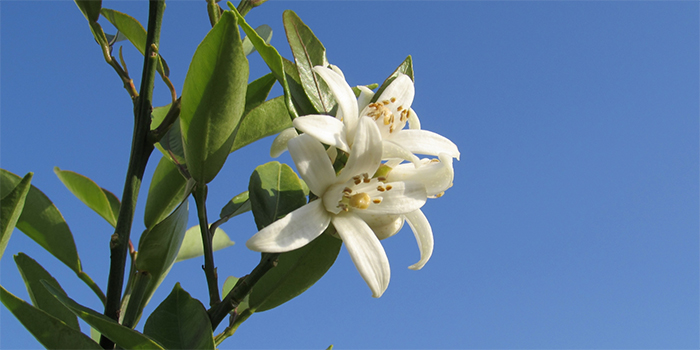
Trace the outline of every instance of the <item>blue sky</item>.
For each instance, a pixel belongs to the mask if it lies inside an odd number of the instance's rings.
[[[700,346],[699,201],[699,3],[691,1],[503,1],[269,1],[246,17],[252,25],[267,23],[275,30],[272,42],[285,57],[291,58],[282,27],[282,10],[293,9],[325,45],[330,62],[342,68],[350,85],[380,83],[409,54],[413,56],[416,81],[415,109],[424,128],[451,138],[461,150],[453,189],[423,207],[435,234],[434,256],[420,272],[406,269],[420,257],[409,228],[383,242],[393,269],[388,292],[374,300],[344,249],[327,275],[306,293],[277,309],[253,315],[221,348],[339,348],[696,348]],[[19,175],[34,171],[33,183],[52,199],[71,227],[85,270],[105,289],[111,227],[71,195],[53,174],[53,166],[83,174],[120,195],[130,144],[133,108],[117,77],[103,59],[78,8],[70,1],[2,1],[0,23],[0,166]],[[209,28],[204,1],[170,1],[165,13],[160,51],[167,60],[176,90],[180,90],[193,52]],[[69,296],[100,311],[99,301],[72,273],[16,230],[0,264],[0,284],[25,300],[29,299],[11,256],[21,250],[37,260],[59,280]],[[247,188],[247,179],[256,165],[267,162],[270,138],[235,153],[210,188],[210,218],[232,197]],[[220,276],[247,274],[259,259],[242,244],[256,231],[251,216],[245,215],[222,226],[237,244],[215,255]],[[178,281],[194,296],[205,301],[207,294],[200,260],[177,263],[146,310],[152,310]],[[36,348],[40,346],[4,307],[0,309],[0,348]],[[146,23],[146,2],[103,1],[103,6],[125,12]],[[142,60],[136,49],[126,46],[123,51],[133,77],[137,77]],[[250,57],[251,78],[265,74],[265,64],[255,54]],[[157,83],[156,106],[169,103],[166,89]],[[134,236],[143,231],[142,202],[135,218]],[[153,174],[158,156],[155,152],[145,178]]]

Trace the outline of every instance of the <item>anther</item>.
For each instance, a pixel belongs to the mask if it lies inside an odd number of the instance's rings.
[[[381,203],[381,199],[379,198],[375,198],[374,200],[373,198],[373,203],[375,204],[379,204]]]
[[[377,178],[379,180],[377,181],[384,182],[386,181],[386,177],[381,176]]]
[[[386,185],[386,189],[387,191],[392,189],[392,186],[390,185]]]
[[[385,105],[391,104],[390,103],[390,101],[386,100],[384,100],[381,102]]]
[[[381,186],[377,186],[377,190],[380,192],[384,192],[386,190],[383,186],[379,185]]]
[[[397,100],[395,99],[397,98],[393,97],[390,99],[391,103],[393,103]]]
[[[397,109],[398,112],[400,112],[404,109],[403,108],[402,106],[398,106]]]

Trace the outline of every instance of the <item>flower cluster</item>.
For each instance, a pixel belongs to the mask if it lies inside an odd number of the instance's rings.
[[[262,252],[286,252],[302,247],[320,235],[331,223],[345,244],[353,262],[375,297],[380,297],[387,288],[390,277],[389,262],[380,241],[397,233],[406,221],[414,232],[420,251],[420,260],[409,268],[417,270],[422,268],[429,259],[433,250],[433,236],[430,224],[421,210],[427,199],[440,197],[452,184],[454,175],[452,160],[460,155],[457,146],[447,138],[432,132],[420,129],[418,117],[411,107],[415,92],[413,82],[407,75],[399,74],[373,103],[374,92],[360,85],[360,97],[356,97],[339,69],[316,66],[314,70],[328,85],[338,103],[337,116],[309,115],[294,119],[294,127],[304,133],[298,136],[292,130],[281,137],[288,138],[287,147],[301,177],[318,199],[312,201],[261,230],[246,243],[250,249]],[[337,174],[332,165],[338,151],[348,153],[346,165]],[[420,159],[416,154],[428,155],[434,158]]]

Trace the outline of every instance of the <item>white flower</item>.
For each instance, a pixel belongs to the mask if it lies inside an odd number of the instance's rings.
[[[368,103],[374,95],[368,88],[361,89],[359,102],[343,76],[328,68],[317,66],[313,69],[323,78],[335,96],[339,109],[336,117],[324,115],[310,115],[296,118],[293,123],[296,128],[324,143],[347,152],[351,149],[358,121],[363,116],[370,116],[379,128],[383,143],[383,152],[382,159],[398,158],[418,162],[418,158],[413,154],[437,155],[444,153],[459,160],[460,153],[457,146],[448,139],[438,134],[421,129],[416,114],[411,108],[415,92],[412,80],[406,74],[399,74],[391,84],[384,90],[375,103]],[[408,122],[410,129],[403,129]]]
[[[323,145],[309,135],[303,134],[288,141],[289,150],[299,173],[311,191],[318,196],[318,200],[312,201],[259,231],[245,244],[252,250],[264,252],[286,252],[302,247],[317,237],[332,223],[338,234],[345,244],[356,267],[372,291],[374,297],[380,297],[388,286],[390,275],[389,263],[384,250],[377,236],[365,219],[366,218],[376,226],[382,217],[394,218],[405,215],[411,215],[425,203],[427,196],[425,185],[414,181],[400,181],[390,182],[384,177],[371,178],[381,164],[382,152],[382,141],[379,127],[369,118],[358,118],[348,162],[337,176]]]
[[[429,198],[440,198],[448,188],[452,187],[454,176],[452,157],[444,153],[439,155],[439,159],[421,159],[418,168],[409,163],[394,165],[393,161],[388,163],[392,169],[386,176],[388,182],[401,181],[421,182],[425,187]],[[404,221],[408,223],[414,234],[420,251],[420,260],[408,268],[414,270],[419,270],[425,265],[432,255],[434,244],[434,240],[430,223],[419,208],[412,212],[400,215],[386,216],[379,216],[368,214],[359,214],[372,229],[380,240],[393,236],[402,228]]]

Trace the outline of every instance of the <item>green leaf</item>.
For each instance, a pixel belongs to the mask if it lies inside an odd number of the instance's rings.
[[[188,169],[192,177],[199,183],[205,184],[211,181],[222,167],[231,149],[235,136],[234,132],[244,111],[248,76],[248,62],[243,51],[236,17],[230,12],[224,12],[219,21],[206,36],[195,52],[184,83],[181,100],[180,124]]]
[[[239,280],[239,278],[232,276],[228,276],[225,281],[222,288],[222,295],[227,295],[235,286]],[[250,293],[244,297],[244,298],[238,305],[234,310],[239,314],[245,310],[249,308],[249,299]]]
[[[200,226],[196,225],[187,230],[179,251],[177,256],[175,262],[181,261],[196,257],[202,256],[204,252],[201,233]],[[234,243],[222,229],[217,228],[213,236],[212,247],[213,251],[217,251],[234,245]]]
[[[33,173],[30,172],[6,195],[0,199],[0,258],[1,258],[8,243],[12,233],[19,219],[25,204],[26,197],[30,189]]]
[[[251,210],[251,207],[249,197],[249,192],[245,191],[237,195],[228,202],[222,209],[220,213],[220,218],[222,219],[226,218],[226,220]]]
[[[65,293],[58,283],[43,267],[24,253],[20,253],[14,256],[15,262],[27,288],[28,293],[34,306],[59,319],[67,325],[75,330],[80,331],[80,327],[76,316],[60,302],[54,298],[52,294],[48,292],[40,281],[43,280],[50,284],[65,295]]]
[[[54,172],[64,185],[79,199],[90,208],[101,216],[115,228],[119,211],[119,201],[113,193],[102,188],[89,178],[71,171],[61,170],[57,167],[54,167]],[[112,204],[116,202],[116,207]]]
[[[283,62],[283,58],[275,48],[267,43],[254,29],[250,26],[231,3],[227,2],[232,11],[238,19],[238,23],[244,31],[251,42],[259,53],[283,88],[285,101],[290,115],[292,119],[298,116],[297,112],[292,101],[292,97],[286,77],[285,70],[285,66]]]
[[[134,18],[128,15],[112,9],[102,8],[101,11],[102,15],[127,38],[142,55],[144,54],[146,47],[146,41],[147,33],[143,26]],[[161,55],[162,69],[160,65],[157,65],[157,71],[162,75],[169,76],[169,69],[165,61]]]
[[[144,327],[144,334],[161,343],[166,349],[215,349],[210,319],[205,308],[198,300],[193,298],[177,283],[170,294],[153,312],[148,319]]]
[[[246,95],[246,102],[245,109],[243,113],[244,116],[250,112],[254,108],[265,102],[269,93],[273,86],[276,81],[276,79],[272,73],[269,73],[261,77],[248,84]]]
[[[74,329],[67,325],[59,319],[50,315],[44,311],[33,306],[18,298],[0,286],[0,299],[7,309],[11,311],[20,322],[42,345],[48,349],[102,349],[98,344],[82,333]]]
[[[292,127],[292,122],[289,116],[287,107],[282,96],[267,101],[253,109],[248,114],[244,116],[237,130],[231,152],[232,152],[265,137],[276,134],[287,128]]]
[[[318,113],[306,93],[304,89],[295,63],[284,58],[283,59],[284,69],[290,92],[293,103],[299,115],[306,115]]]
[[[77,5],[85,17],[89,22],[97,22],[99,18],[102,1],[100,0],[75,0],[76,5]]]
[[[103,55],[107,55],[109,52],[104,52],[109,44],[103,29],[97,21],[99,18],[101,6],[101,0],[74,0],[74,1],[87,20],[93,35],[98,44],[103,48]]]
[[[264,42],[269,44],[271,40],[272,36],[272,28],[265,24],[262,25],[255,28],[256,33],[262,38],[263,38]],[[252,53],[256,50],[250,39],[246,36],[243,40],[242,44],[246,57]]]
[[[145,226],[149,229],[164,219],[181,203],[188,197],[191,192],[192,182],[188,187],[188,182],[180,173],[176,165],[170,160],[163,156],[155,169],[150,185],[144,215],[144,220]]]
[[[48,283],[44,283],[45,288],[55,296],[59,301],[87,323],[121,347],[131,349],[163,349],[163,347],[146,336],[130,328],[122,326],[113,320],[91,309],[82,306],[63,294]],[[63,345],[56,348],[70,348],[69,346]]]
[[[382,92],[390,85],[397,76],[401,73],[408,75],[414,81],[414,75],[412,63],[412,57],[409,55],[397,68],[381,85],[371,100],[371,102],[375,102],[380,97]]]
[[[258,229],[261,229],[294,210],[306,204],[306,199],[301,181],[296,174],[288,165],[274,161],[258,166],[251,176],[249,184],[249,194],[254,218]]]
[[[301,294],[315,283],[325,274],[335,261],[342,245],[342,241],[330,235],[334,230],[331,225],[325,233],[303,247],[280,255],[276,267],[267,272],[256,284],[250,295],[249,303],[251,309],[257,312],[265,311],[276,307]]]
[[[155,291],[170,270],[178,254],[185,235],[188,216],[188,201],[183,201],[175,211],[164,220],[157,224],[151,229],[146,230],[141,236],[138,247],[138,253],[134,263],[139,273],[147,272],[151,278],[140,280],[147,286],[134,286],[129,297],[135,301],[128,304],[128,308],[136,308],[136,320],[140,317],[140,313],[147,304]],[[142,291],[142,295],[134,295],[133,291]]]
[[[72,234],[62,215],[49,199],[39,190],[32,185],[25,199],[24,209],[17,222],[16,227],[77,273],[81,273],[81,265]],[[21,179],[17,175],[0,168],[0,198],[4,198],[15,187],[20,183]]]
[[[308,97],[318,113],[325,114],[329,114],[336,104],[335,100],[332,93],[324,81],[316,76],[313,70],[313,66],[320,66],[327,67],[328,63],[325,52],[325,48],[312,32],[294,12],[290,10],[285,10],[283,16],[283,20],[288,42],[289,42],[296,64],[302,85]]]

